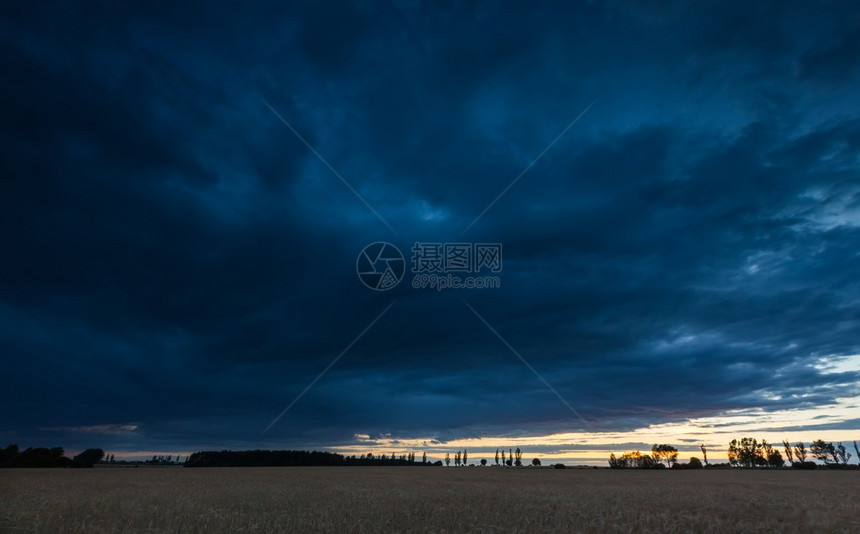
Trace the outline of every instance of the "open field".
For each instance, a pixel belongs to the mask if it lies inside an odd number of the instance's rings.
[[[621,471],[617,470],[384,467],[281,468],[127,469],[119,468],[75,469],[5,469],[0,474],[0,532],[322,532],[751,532],[860,532],[860,471]]]

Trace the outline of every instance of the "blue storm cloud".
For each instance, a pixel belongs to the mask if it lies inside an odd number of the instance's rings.
[[[622,430],[736,409],[786,410],[821,405],[858,393],[856,373],[822,373],[820,358],[860,353],[858,266],[860,211],[857,20],[851,3],[710,3],[613,1],[529,6],[511,2],[354,2],[335,4],[315,2],[255,6],[209,3],[167,7],[17,3],[0,14],[3,116],[0,158],[0,355],[0,439],[35,444],[96,444],[119,449],[334,445],[351,441],[355,433],[438,438],[577,430]],[[405,281],[391,292],[374,293],[354,273],[357,254],[369,242],[390,241],[407,254],[414,241],[465,241],[504,244],[500,290],[417,291]],[[267,434],[260,433],[396,296],[397,302]],[[459,300],[464,297],[585,419],[581,422]],[[267,102],[396,230],[394,234],[271,112]],[[597,102],[483,217],[463,231],[591,102]],[[93,435],[73,429],[130,424],[137,429]]]

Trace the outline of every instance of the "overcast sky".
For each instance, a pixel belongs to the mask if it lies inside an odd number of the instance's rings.
[[[762,434],[848,439],[860,425],[860,151],[860,18],[853,2],[590,2],[580,3],[357,1],[341,3],[185,3],[168,7],[19,2],[0,9],[3,119],[0,158],[0,442],[132,452],[241,448],[320,448],[359,452],[381,446],[442,450],[513,443],[547,454],[648,444],[656,432],[668,442],[727,444],[728,438]],[[500,288],[436,290],[411,286],[414,242],[502,244]],[[356,275],[356,261],[366,244],[387,241],[404,253],[407,273],[393,290],[371,291]],[[281,418],[274,419],[318,378]]]

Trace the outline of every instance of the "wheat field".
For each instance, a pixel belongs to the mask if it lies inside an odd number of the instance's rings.
[[[577,469],[539,469],[404,467],[286,467],[282,468],[184,468],[7,469],[0,472],[0,532],[90,533],[137,532],[217,533],[222,532],[431,532],[435,533],[480,532],[860,532],[860,471],[633,471]]]

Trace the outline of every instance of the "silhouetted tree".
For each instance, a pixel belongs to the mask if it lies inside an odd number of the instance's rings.
[[[730,442],[728,453],[729,462],[732,466],[747,467],[751,467],[767,465],[767,462],[762,453],[762,446],[753,438],[743,438],[739,441],[734,439]]]
[[[522,459],[522,451],[518,448],[516,448],[515,453],[515,462],[514,462],[516,466],[521,466],[522,464],[521,457]]]
[[[541,462],[538,458],[534,458],[532,461],[532,465],[536,467],[537,467],[541,466]]]
[[[422,457],[422,463],[426,464],[427,462],[427,458],[426,451],[424,451]]]
[[[482,458],[480,462],[481,466],[486,466],[487,462],[487,460]]]
[[[450,466],[450,455],[451,454],[447,453],[445,455],[445,464],[446,466]]]
[[[733,439],[729,444],[727,455],[729,464],[736,467],[741,465],[740,462],[739,444],[737,440]]]
[[[851,457],[852,456],[850,452],[847,452],[846,447],[840,442],[836,447],[836,452],[840,462],[846,466]]]
[[[28,448],[19,452],[17,446],[11,444],[4,452],[5,460],[2,467],[20,467],[24,468],[31,467],[37,468],[68,467],[72,464],[72,460],[64,456],[64,451],[62,447],[46,448],[41,447],[35,448]]]
[[[781,454],[778,450],[773,449],[771,453],[767,456],[767,462],[768,466],[774,468],[778,468],[783,466],[785,462]]]
[[[467,451],[464,449],[463,453],[462,462],[463,465],[467,465],[467,461],[468,455]]]
[[[505,458],[506,458],[504,450],[502,448],[501,455],[501,460],[503,465],[507,465],[506,462]]]
[[[704,444],[701,444],[700,447],[701,451],[702,451],[704,462],[707,467],[708,464],[707,453],[706,448]]]
[[[835,449],[832,443],[826,442],[822,440],[816,440],[811,444],[810,451],[811,455],[816,459],[823,462],[825,465],[829,465],[831,461],[831,457],[834,461],[838,461]]]
[[[497,447],[495,454],[495,464],[498,465],[499,465],[499,450]],[[856,446],[856,441],[855,443],[855,448]],[[857,454],[860,455],[860,453]]]
[[[688,469],[703,469],[703,466],[701,461],[696,457],[691,457],[687,465]]]
[[[781,453],[765,440],[762,441],[759,464],[771,467],[782,467],[784,463]]]
[[[658,467],[662,467],[662,465],[657,457],[641,453],[640,451],[631,451],[633,452],[623,453],[619,458],[612,453],[609,460],[610,467],[616,469],[653,469]]]
[[[800,464],[806,463],[807,457],[807,450],[803,442],[797,442],[794,448],[796,458]]]
[[[101,461],[104,456],[104,450],[97,448],[92,448],[84,451],[77,455],[73,459],[73,466],[79,467],[92,468],[97,463]]]
[[[677,462],[678,452],[676,448],[667,444],[661,444],[652,446],[652,456],[660,461],[666,462],[667,467],[670,467]]]
[[[10,444],[4,449],[0,449],[0,467],[2,467],[13,462],[13,460],[19,453],[18,444]]]
[[[858,459],[858,463],[860,463],[860,448],[858,448],[858,446],[857,441],[853,441],[853,445],[855,450],[857,459]]]
[[[792,447],[788,440],[783,440],[783,444],[786,458],[790,465],[794,463],[794,456]]]
[[[811,443],[809,450],[811,456],[816,460],[820,461],[826,465],[828,465],[833,461],[832,458],[836,456],[836,450],[832,443],[826,442],[822,440],[816,440]]]
[[[621,466],[619,463],[618,459],[613,452],[612,454],[611,452],[609,459],[609,464],[610,468],[615,469],[621,468]]]
[[[835,465],[839,465],[840,464],[840,460],[837,449],[832,443],[829,443],[828,453],[829,453],[832,460]]]

